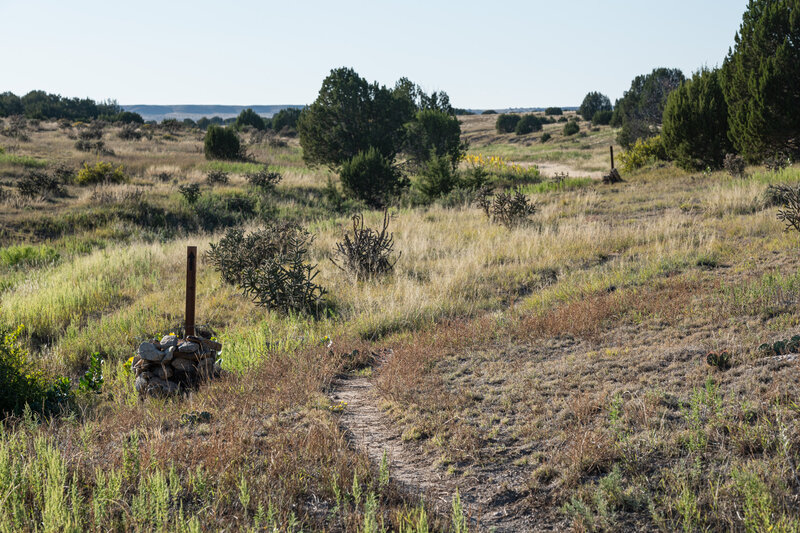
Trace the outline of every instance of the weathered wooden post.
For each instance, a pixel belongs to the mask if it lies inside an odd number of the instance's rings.
[[[611,168],[612,170],[615,168],[614,163],[614,157],[613,144],[612,146],[611,144],[610,149]]]
[[[195,335],[195,311],[196,289],[196,266],[197,246],[187,246],[187,263],[186,286],[185,328],[185,336]]]

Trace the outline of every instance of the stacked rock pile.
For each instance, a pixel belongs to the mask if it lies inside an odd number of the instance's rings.
[[[216,359],[223,345],[215,341],[195,336],[188,336],[183,340],[174,335],[166,335],[160,341],[154,340],[141,343],[132,364],[135,375],[135,388],[140,395],[167,396],[195,386],[201,381],[219,375],[220,369]]]

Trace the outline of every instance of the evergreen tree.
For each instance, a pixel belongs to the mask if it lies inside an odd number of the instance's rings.
[[[737,150],[748,160],[755,163],[779,151],[799,152],[800,145],[800,0],[750,0],[741,25],[736,35],[734,49],[729,51],[722,68],[721,83],[728,107],[729,136]]]
[[[721,168],[725,155],[733,149],[728,139],[728,110],[719,81],[719,71],[705,69],[696,73],[691,80],[685,82],[669,95],[663,117],[662,140],[668,155],[676,161],[679,166],[688,169]]]
[[[449,160],[453,170],[457,166],[459,160],[467,148],[460,138],[461,132],[460,123],[456,117],[435,109],[422,109],[416,113],[414,120],[405,125],[406,135],[405,152],[409,155],[409,159],[418,167],[423,167],[432,157],[443,157]]]
[[[680,69],[656,68],[649,74],[637,76],[632,82],[629,90],[625,92],[622,98],[617,100],[611,122],[612,126],[623,128],[617,136],[618,141],[624,148],[631,148],[637,139],[645,139],[657,135],[662,118],[668,95],[686,79]]]
[[[587,121],[591,120],[595,113],[599,111],[611,111],[612,108],[610,100],[607,96],[597,92],[590,92],[585,97],[577,113],[582,116]]]
[[[239,130],[246,126],[251,126],[258,130],[262,130],[266,129],[266,125],[264,119],[251,108],[248,108],[241,111],[236,120],[234,127]]]

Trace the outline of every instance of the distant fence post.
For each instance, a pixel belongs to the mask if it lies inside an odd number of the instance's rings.
[[[187,263],[186,286],[185,328],[185,336],[195,335],[195,311],[196,289],[196,266],[197,246],[187,246]]]
[[[611,144],[610,149],[611,168],[612,170],[615,168],[614,161],[614,157],[613,144],[612,146]]]

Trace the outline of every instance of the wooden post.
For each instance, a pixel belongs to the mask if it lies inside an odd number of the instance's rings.
[[[613,145],[611,145],[610,148],[611,167],[612,171],[615,167],[614,166],[614,156]]]
[[[185,328],[185,336],[195,335],[195,311],[196,289],[196,266],[197,246],[187,246],[187,263],[186,286]]]

